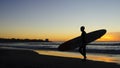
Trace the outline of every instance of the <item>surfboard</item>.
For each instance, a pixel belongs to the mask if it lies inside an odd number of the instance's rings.
[[[83,37],[80,36],[76,37],[65,42],[61,44],[58,48],[58,50],[63,51],[73,50],[74,49],[80,46],[81,44],[82,46],[81,40],[82,42],[82,38]],[[85,37],[86,44],[87,44],[96,40],[97,39],[98,39],[103,36],[106,32],[106,30],[105,29],[101,29],[99,30],[93,31],[86,34],[86,39]]]

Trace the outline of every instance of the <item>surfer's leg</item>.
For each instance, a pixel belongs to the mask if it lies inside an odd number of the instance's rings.
[[[85,61],[87,57],[86,56],[86,46],[83,47],[83,53],[84,59]]]
[[[84,56],[83,47],[81,47],[80,46],[79,51],[84,58]]]
[[[79,53],[81,53],[83,55],[82,47],[79,47]]]

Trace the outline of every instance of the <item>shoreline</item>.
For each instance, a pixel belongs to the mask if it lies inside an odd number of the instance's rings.
[[[1,52],[0,59],[0,68],[74,68],[78,67],[89,68],[99,68],[103,67],[104,68],[119,68],[120,66],[119,64],[113,63],[104,62],[98,61],[87,60],[86,62],[83,62],[82,59],[78,58],[62,57],[54,56],[39,54],[38,53],[31,50],[24,50],[14,49],[10,49],[0,48],[0,54]]]
[[[120,64],[120,60],[119,57],[120,55],[118,55],[118,58],[116,55],[110,54],[103,54],[97,53],[99,54],[95,53],[87,53],[87,60],[98,61],[106,62],[111,63],[115,63]],[[65,57],[70,58],[76,58],[81,59],[84,57],[78,52],[72,52],[60,51],[46,50],[33,50],[39,54],[41,54],[51,56]],[[114,57],[113,58],[113,56],[114,56]]]

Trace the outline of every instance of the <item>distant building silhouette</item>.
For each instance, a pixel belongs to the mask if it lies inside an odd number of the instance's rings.
[[[20,39],[10,38],[12,39],[4,38],[0,38],[0,43],[4,43],[9,42],[9,43],[16,42],[49,42],[49,39],[41,40],[43,39]]]
[[[45,42],[49,42],[49,39],[45,39]]]

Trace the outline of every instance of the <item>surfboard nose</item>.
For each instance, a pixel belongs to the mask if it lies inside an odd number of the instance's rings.
[[[61,46],[59,46],[58,49],[60,51],[65,51],[65,48]]]
[[[70,47],[68,46],[65,47],[64,45],[60,45],[58,48],[59,51],[63,51],[70,50]]]

